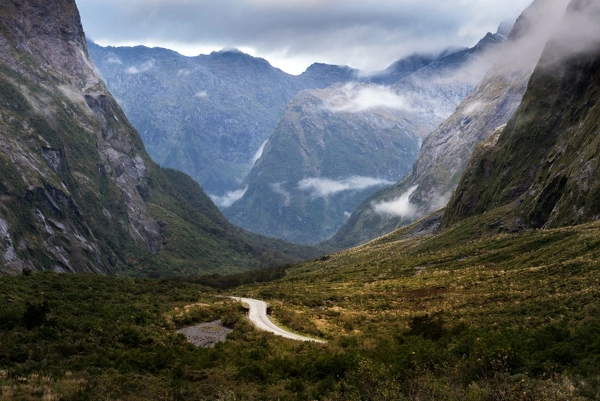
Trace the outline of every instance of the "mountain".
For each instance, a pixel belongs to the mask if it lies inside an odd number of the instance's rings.
[[[326,89],[300,92],[292,101],[277,125],[260,158],[242,185],[238,194],[241,198],[224,210],[225,215],[234,223],[254,232],[302,244],[315,244],[332,236],[344,223],[352,211],[372,193],[383,186],[388,186],[410,172],[423,138],[454,111],[459,103],[473,88],[472,80],[488,67],[494,51],[505,40],[500,34],[489,34],[474,47],[421,63],[412,56],[395,64],[408,66],[405,71],[426,65],[391,86],[384,86],[365,83],[336,84]]]
[[[407,171],[418,152],[421,137],[430,127],[404,111],[382,107],[372,108],[362,104],[360,99],[386,95],[391,101],[403,103],[401,98],[379,87],[356,85],[337,85],[326,89],[302,92],[296,96],[277,125],[260,158],[243,184],[246,188],[241,199],[224,211],[232,221],[251,231],[300,243],[317,243],[333,233],[346,216],[362,199],[378,187],[390,184],[397,175]]]
[[[266,60],[253,57],[236,50],[225,50],[195,57],[186,57],[166,49],[141,47],[103,47],[89,43],[90,57],[109,88],[132,123],[140,133],[145,145],[153,159],[162,166],[183,171],[199,182],[208,193],[221,196],[237,188],[250,170],[262,147],[290,100],[301,90],[326,87],[335,82],[352,80],[357,72],[347,67],[316,64],[299,76],[293,76],[271,66]]]
[[[347,248],[373,239],[424,217],[445,206],[458,183],[477,145],[486,140],[500,127],[506,124],[516,111],[527,88],[528,82],[554,26],[564,14],[566,0],[537,0],[519,17],[505,45],[495,59],[493,66],[471,94],[461,103],[453,114],[425,139],[418,158],[410,174],[393,186],[382,190],[365,200],[356,210],[347,222],[327,244],[340,248]]]
[[[442,54],[436,56],[424,54],[414,54],[396,61],[384,70],[365,76],[362,80],[369,83],[384,85],[392,85],[409,75],[425,67],[435,61],[446,56]]]
[[[127,270],[137,274],[196,273],[239,270],[293,260],[306,250],[291,246],[288,257],[272,249],[289,245],[248,234],[228,223],[219,211],[195,182],[180,172],[162,169],[149,158],[140,137],[96,73],[87,56],[86,42],[75,0],[58,0],[50,3],[40,0],[13,0],[0,4],[0,157],[0,273],[17,272],[24,269],[103,273],[115,273]]]
[[[550,228],[577,224],[600,218],[600,182],[597,168],[600,161],[598,127],[600,123],[600,30],[597,23],[600,13],[600,7],[595,1],[575,0],[570,4],[566,15],[548,44],[532,77],[521,105],[504,130],[480,146],[473,156],[461,181],[444,214],[443,225],[449,226],[474,215],[486,213],[497,221],[489,227],[494,230],[509,231],[527,228]]]

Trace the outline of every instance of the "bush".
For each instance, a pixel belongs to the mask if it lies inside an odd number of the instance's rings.
[[[23,324],[26,328],[30,330],[37,327],[44,325],[47,321],[47,316],[50,312],[50,307],[47,301],[45,301],[39,304],[35,304],[28,302],[23,317]]]

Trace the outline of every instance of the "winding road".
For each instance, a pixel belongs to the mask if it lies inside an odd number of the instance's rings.
[[[262,330],[267,331],[279,336],[294,340],[309,342],[325,343],[325,341],[302,336],[284,330],[273,323],[269,318],[267,314],[267,304],[262,301],[248,298],[232,297],[230,298],[246,304],[249,306],[249,311],[248,316],[251,322],[258,328]]]

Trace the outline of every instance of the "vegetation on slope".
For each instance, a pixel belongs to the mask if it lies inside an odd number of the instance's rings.
[[[597,400],[600,396],[600,317],[600,223],[554,230],[477,237],[477,233],[495,220],[475,218],[460,224],[441,235],[407,241],[388,236],[359,248],[289,269],[280,281],[237,288],[235,294],[265,299],[273,306],[273,319],[292,330],[325,338],[328,344],[302,344],[255,331],[243,317],[243,311],[205,287],[180,281],[158,281],[47,274],[0,278],[0,343],[0,383],[5,399],[34,399],[45,392],[64,399],[96,399],[279,400]],[[226,342],[211,349],[196,349],[174,333],[175,327],[219,318],[235,329]],[[218,285],[228,287],[226,279]]]
[[[501,207],[505,208],[506,219],[529,228],[556,227],[578,224],[600,218],[600,186],[598,171],[600,140],[598,134],[600,99],[600,33],[597,29],[575,34],[574,38],[567,35],[574,19],[589,20],[591,24],[596,21],[600,11],[595,3],[573,1],[565,18],[554,38],[549,42],[539,65],[533,75],[521,105],[495,144],[487,144],[478,150],[472,159],[444,215],[443,224],[448,226],[467,217]],[[571,42],[565,43],[564,35]]]

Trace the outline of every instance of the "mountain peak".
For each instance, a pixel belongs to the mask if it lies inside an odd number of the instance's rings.
[[[13,65],[19,62],[11,53],[11,49],[17,49],[25,53],[31,54],[35,58],[42,58],[50,74],[60,79],[78,80],[80,85],[85,83],[89,70],[84,63],[73,63],[74,58],[81,61],[87,60],[87,49],[85,37],[78,10],[74,0],[56,0],[49,3],[44,0],[10,0],[0,3],[0,25],[7,28],[5,36],[8,40],[0,44],[0,59],[9,64]]]

